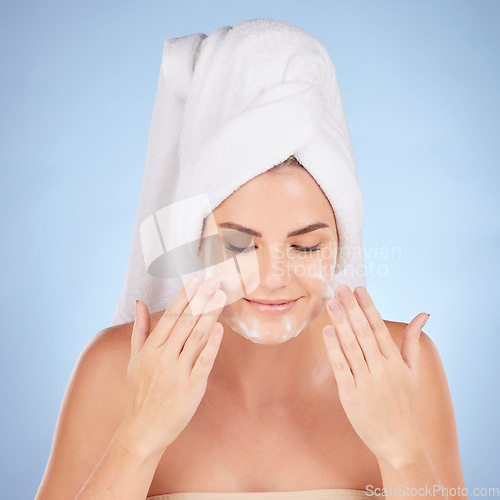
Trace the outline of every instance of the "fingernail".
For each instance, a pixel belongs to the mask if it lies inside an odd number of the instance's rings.
[[[188,296],[192,296],[197,290],[201,282],[201,280],[196,276],[192,276],[188,281],[186,285],[186,289]]]
[[[423,327],[426,323],[430,316],[430,314],[426,313],[427,315],[427,317],[425,317],[422,323],[420,328],[424,328]]]
[[[222,336],[223,331],[223,327],[219,324],[216,324],[214,327],[213,331],[212,336],[214,339],[217,339]]]
[[[216,291],[219,286],[219,281],[214,276],[208,278],[205,282],[203,286],[203,290],[207,293],[210,293]]]
[[[334,331],[332,327],[331,326],[327,326],[325,329],[325,334],[328,338],[332,338],[334,335]]]
[[[215,302],[216,307],[219,307],[225,304],[227,297],[225,293],[221,290],[217,290],[219,291],[213,296],[216,297]],[[219,293],[220,291],[220,295],[216,295]]]
[[[340,307],[337,301],[335,300],[333,300],[328,303],[328,307],[330,311],[332,314],[340,312]]]
[[[225,304],[226,299],[227,297],[225,293],[221,290],[217,290],[215,293],[209,300],[206,307],[210,309],[208,310],[213,310],[213,308],[218,308]]]

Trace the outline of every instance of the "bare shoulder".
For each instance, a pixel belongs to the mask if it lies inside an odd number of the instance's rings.
[[[429,368],[433,366],[435,369],[442,365],[440,357],[437,348],[431,338],[422,330],[420,336],[420,363],[425,365]],[[395,343],[400,350],[401,348],[405,330],[408,325],[408,323],[384,320],[385,323]]]
[[[106,328],[95,334],[89,341],[83,350],[77,362],[77,366],[81,366],[83,370],[88,366],[94,373],[99,372],[100,375],[106,375],[107,380],[111,383],[116,383],[122,386],[126,381],[126,373],[130,359],[131,347],[131,338],[133,326],[133,322],[126,323]],[[161,317],[163,310],[155,313],[150,313],[150,330],[152,331]]]
[[[126,375],[130,356],[130,339],[132,328],[132,322],[102,330],[91,337],[79,356],[69,379],[60,409],[49,459],[35,500],[50,498],[73,498],[80,490],[102,457],[125,414],[127,401]]]
[[[465,487],[461,464],[455,414],[454,408],[444,367],[436,345],[430,337],[422,331],[420,337],[419,383],[416,404],[417,420],[420,431],[425,441],[434,466],[443,486],[450,488],[460,486]],[[384,321],[396,345],[400,350],[407,323]]]
[[[101,354],[119,357],[124,354],[128,354],[130,357],[130,341],[132,332],[133,322],[126,323],[109,327],[102,330],[93,336],[90,340],[85,349],[93,352],[93,354],[97,355]]]
[[[422,402],[426,395],[436,384],[440,384],[442,392],[448,390],[446,377],[440,355],[436,346],[432,339],[423,331],[421,331],[420,338],[419,390],[419,400]],[[409,323],[400,322],[384,321],[395,343],[400,351],[404,336],[404,332]]]
[[[420,336],[420,363],[419,367],[420,373],[420,391],[419,395],[422,400],[426,391],[436,384],[440,384],[442,391],[448,390],[448,386],[443,364],[438,350],[431,337],[422,330]],[[399,350],[401,350],[402,343],[404,336],[404,332],[409,323],[400,322],[384,321],[393,339]]]
[[[95,385],[94,389],[99,390],[100,387],[107,391],[113,389],[118,389],[126,384],[126,374],[130,357],[130,347],[133,322],[123,324],[106,328],[95,334],[89,341],[82,351],[78,359],[72,375],[72,379],[79,376],[81,383],[85,378],[86,386]],[[122,395],[118,390],[115,395]]]
[[[384,320],[385,323],[396,345],[397,345],[400,350],[403,338],[404,332],[408,324],[408,323]],[[421,343],[427,343],[428,341],[432,342],[430,338],[422,331],[420,339]]]
[[[108,411],[103,417],[109,419],[111,427],[117,427],[122,419],[126,403],[126,394],[127,370],[130,359],[131,345],[131,338],[133,322],[108,327],[95,334],[89,341],[80,355],[71,378],[77,378],[81,385],[90,390],[96,391],[99,396],[110,401]]]

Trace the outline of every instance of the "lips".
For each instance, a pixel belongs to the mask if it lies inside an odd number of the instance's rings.
[[[291,302],[293,302],[299,299],[280,299],[274,300],[246,299],[245,297],[245,300],[261,304],[274,305],[278,305],[285,304]]]
[[[267,303],[262,303],[246,299],[245,300],[249,307],[258,312],[263,314],[272,315],[278,315],[283,314],[290,311],[296,304],[300,298],[291,301],[271,304]]]

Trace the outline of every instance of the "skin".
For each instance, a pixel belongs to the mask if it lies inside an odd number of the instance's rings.
[[[288,167],[276,174],[264,173],[252,179],[236,191],[213,211],[213,219],[222,234],[221,224],[231,222],[258,231],[263,237],[254,237],[249,246],[254,246],[253,256],[257,265],[251,265],[251,273],[258,276],[256,288],[244,296],[250,299],[300,299],[290,312],[277,316],[264,315],[251,309],[242,298],[231,302],[231,293],[226,284],[232,282],[231,275],[218,273],[222,290],[228,294],[228,302],[219,319],[224,328],[224,336],[211,375],[213,382],[222,386],[247,407],[278,405],[297,394],[298,388],[318,387],[331,376],[331,369],[320,332],[330,321],[325,305],[327,300],[332,297],[332,280],[338,245],[337,229],[332,207],[313,177],[302,168]],[[287,240],[286,234],[317,222],[323,222],[329,226]],[[221,244],[225,247],[242,237],[239,231],[224,228]],[[206,247],[201,248],[201,257],[207,268],[210,264]],[[296,247],[310,247],[320,246],[319,251],[302,253]],[[248,255],[240,254],[242,259],[251,260]]]
[[[206,393],[188,425],[164,452],[156,468],[147,496],[186,491],[286,491],[331,488],[365,489],[369,485],[376,488],[406,484],[417,486],[439,480],[447,488],[464,487],[453,406],[440,356],[432,340],[422,331],[417,343],[424,313],[420,313],[408,324],[383,320],[370,299],[358,297],[359,287],[341,301],[345,312],[336,317],[325,306],[332,295],[325,269],[336,260],[335,250],[306,256],[315,263],[309,275],[298,272],[298,265],[291,265],[289,274],[279,273],[272,263],[282,260],[297,264],[293,252],[284,260],[275,245],[312,247],[320,242],[334,250],[338,242],[332,209],[318,185],[305,171],[291,170],[275,175],[265,173],[242,186],[214,211],[214,223],[233,222],[258,230],[263,238],[254,238],[259,275],[256,287],[249,292],[249,298],[301,298],[284,328],[280,316],[264,318],[246,306],[238,295],[226,306],[218,320],[224,328],[222,341],[207,381]],[[91,474],[124,417],[127,407],[127,371],[130,359],[133,322],[104,329],[94,336],[80,357],[68,387],[57,424],[53,447],[38,498],[73,498]],[[318,221],[326,222],[330,227],[287,240],[286,233]],[[165,310],[150,314],[150,331],[154,331]],[[330,326],[334,327],[335,337],[325,336]],[[201,256],[209,259],[210,255],[202,248]],[[245,325],[255,328],[250,336]]]
[[[224,336],[209,379],[210,393],[219,393],[232,400],[233,408],[269,414],[309,401],[306,394],[313,394],[321,400],[325,386],[332,388],[333,369],[338,399],[333,404],[339,412],[341,407],[355,432],[375,458],[379,468],[379,476],[372,474],[378,488],[397,488],[401,484],[416,488],[445,484],[437,472],[418,421],[416,403],[419,383],[420,333],[429,316],[424,313],[418,315],[404,328],[400,345],[397,344],[366,290],[360,286],[354,292],[344,285],[336,290],[339,297],[332,300],[333,280],[338,244],[334,214],[327,199],[313,178],[302,168],[284,168],[276,175],[265,173],[249,181],[214,210],[210,223],[226,229],[220,244],[227,250],[231,235],[226,230],[238,231],[235,224],[258,232],[246,246],[254,251],[253,259],[238,253],[239,258],[247,258],[247,276],[253,272],[257,275],[255,288],[246,292],[249,299],[300,299],[295,307],[283,316],[267,316],[254,311],[234,292],[235,275],[230,272],[212,272],[220,281],[220,288],[226,292],[229,300],[218,320],[224,328]],[[285,236],[290,232],[317,222],[327,226],[292,238]],[[207,268],[212,265],[209,251],[202,247],[199,253]],[[297,249],[313,247],[318,251],[303,253],[299,260]],[[463,484],[460,471],[456,476],[457,484]]]
[[[270,299],[301,299],[291,311],[281,316],[266,316],[250,309],[236,290],[238,281],[232,271],[219,270],[205,275],[217,277],[228,299],[218,320],[224,328],[223,338],[208,380],[207,391],[193,420],[166,452],[158,468],[170,472],[167,482],[157,472],[149,494],[171,491],[226,491],[295,490],[319,488],[397,488],[400,483],[416,488],[431,484],[464,485],[459,462],[456,435],[427,420],[431,404],[427,395],[418,397],[420,346],[418,340],[428,315],[420,312],[409,324],[396,324],[382,320],[369,295],[361,296],[359,286],[354,292],[344,285],[335,290],[341,299],[333,299],[332,271],[335,267],[338,241],[335,219],[331,206],[317,183],[303,168],[284,168],[276,175],[265,173],[246,183],[214,210],[206,224],[216,224],[221,236],[220,244],[224,247],[236,230],[223,227],[228,221],[258,231],[261,236],[253,236],[247,247],[254,247],[253,257],[237,254],[247,260],[247,277],[255,272],[257,285],[243,297]],[[436,382],[436,367],[440,362],[426,345],[422,361],[427,385]],[[446,459],[427,444],[443,432],[449,435]],[[325,223],[327,227],[288,239],[287,233],[317,222]],[[448,388],[441,390],[450,404],[443,425],[454,424]],[[199,255],[208,269],[212,264],[210,250],[201,246]],[[295,247],[316,247],[321,249],[298,257]],[[204,468],[185,466],[195,454]],[[310,456],[310,446],[320,450],[317,461]],[[340,311],[333,313],[326,304],[338,305]],[[247,469],[252,471],[250,483],[245,480]],[[226,416],[221,434],[220,415]]]

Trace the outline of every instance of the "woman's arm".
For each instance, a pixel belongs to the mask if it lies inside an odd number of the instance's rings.
[[[385,496],[396,498],[404,491],[412,495],[411,488],[415,488],[414,493],[424,485],[428,486],[427,492],[421,490],[417,496],[431,496],[436,499],[445,498],[456,500],[467,498],[465,485],[461,466],[456,424],[452,400],[442,362],[438,350],[430,337],[423,332],[420,336],[420,379],[416,403],[418,427],[421,433],[415,437],[414,448],[410,445],[402,453],[398,464],[392,464],[379,462],[384,488],[394,488]],[[400,323],[400,328],[394,336],[395,343],[401,347],[405,323]],[[444,488],[439,490],[439,484]]]
[[[180,291],[151,330],[151,316],[145,303],[136,300],[136,319],[134,323],[110,328],[95,336],[79,358],[64,398],[50,460],[36,499],[83,498],[116,499],[142,499],[146,497],[158,463],[164,452],[188,424],[195,413],[206,391],[208,377],[219,349],[223,334],[222,324],[217,322],[227,298],[216,278],[210,277],[202,284],[198,277],[192,277]]]
[[[128,422],[124,419],[114,436],[103,457],[80,492],[74,500],[93,500],[97,498],[101,500],[119,498],[123,500],[143,500],[147,495],[162,453],[138,447],[139,441],[133,422]]]
[[[126,411],[126,373],[130,355],[130,335],[132,324],[105,329],[95,335],[82,352],[71,375],[61,407],[49,460],[35,500],[61,500],[93,498],[145,499],[160,457],[157,452],[148,453],[145,449],[139,449],[134,437],[133,422],[124,422]]]
[[[397,497],[410,496],[444,498],[453,496],[464,497],[462,475],[458,450],[458,442],[453,407],[443,367],[437,350],[430,338],[421,331],[429,316],[420,312],[409,324],[401,323],[402,329],[395,333],[388,328],[364,287],[356,287],[354,296],[349,287],[343,285],[336,290],[341,300],[335,298],[328,302],[328,311],[333,324],[325,327],[323,331],[325,343],[337,382],[340,400],[354,429],[378,459],[384,488],[383,495]],[[449,493],[441,487],[460,488],[459,492]],[[340,307],[342,302],[346,313]]]

